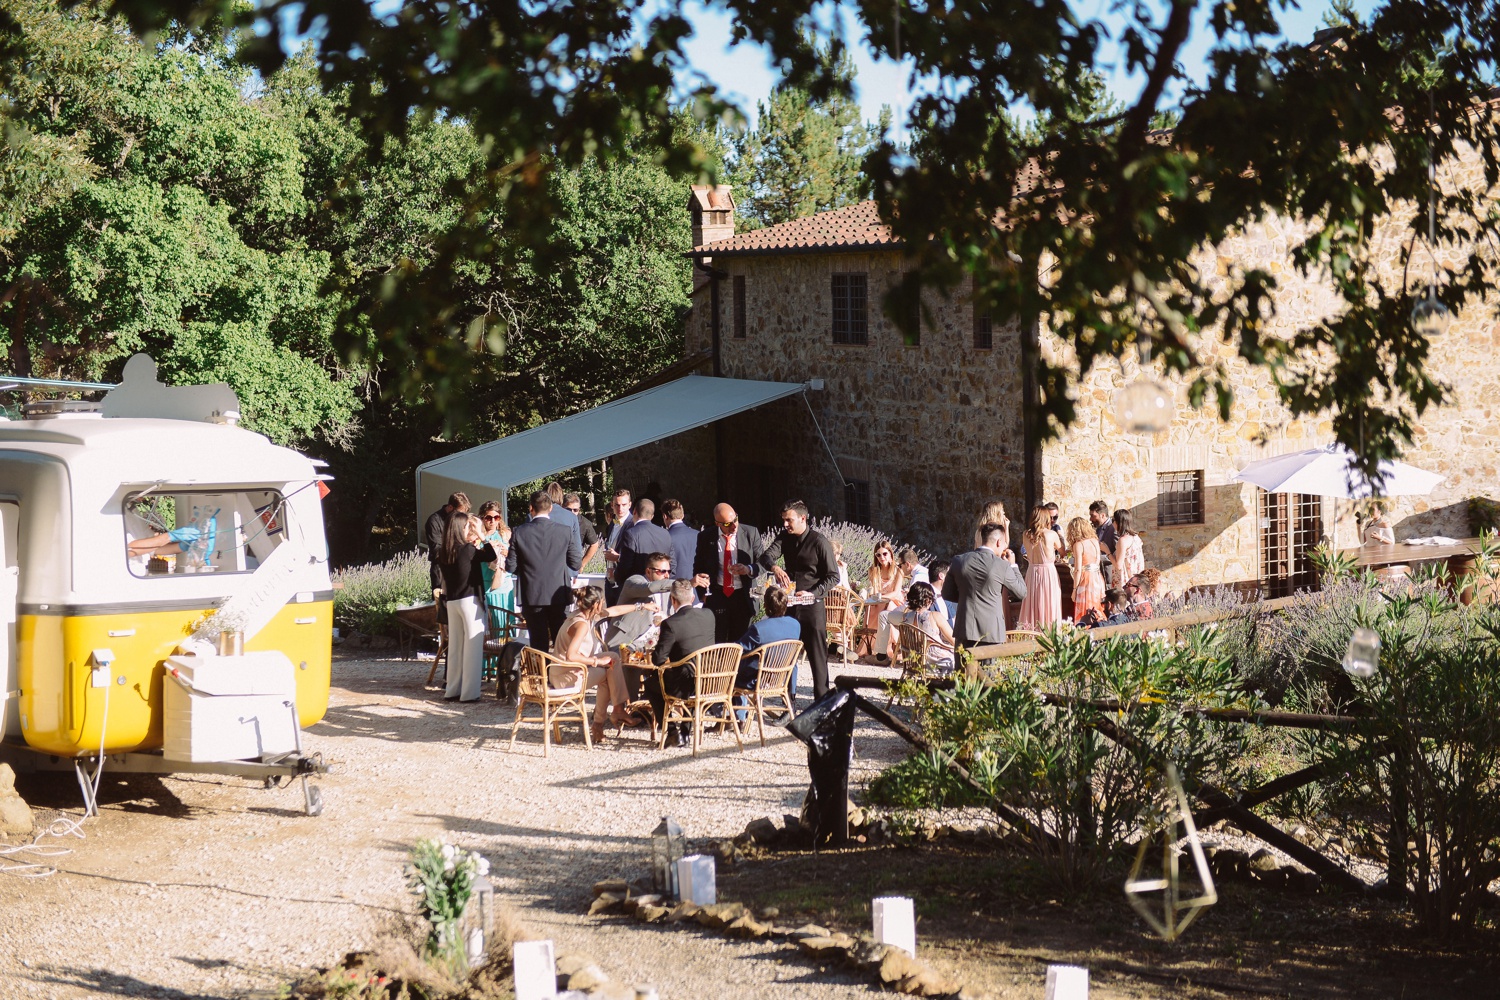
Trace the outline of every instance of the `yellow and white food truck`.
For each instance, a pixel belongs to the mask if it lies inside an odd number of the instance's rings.
[[[300,729],[320,721],[327,708],[330,677],[332,594],[321,506],[324,479],[317,462],[237,426],[238,403],[228,386],[164,387],[150,358],[139,354],[127,364],[124,380],[97,404],[57,401],[28,405],[25,419],[0,419],[0,615],[0,660],[5,677],[0,746],[55,765],[160,772],[198,771],[277,779],[301,775],[308,813],[321,811],[320,798],[305,778],[325,770],[320,759],[302,755]]]

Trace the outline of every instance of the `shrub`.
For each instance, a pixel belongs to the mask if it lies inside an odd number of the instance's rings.
[[[1445,588],[1431,587],[1358,610],[1351,624],[1374,628],[1381,638],[1380,667],[1372,678],[1311,679],[1297,694],[1308,710],[1337,712],[1357,719],[1351,731],[1300,733],[1307,761],[1324,766],[1331,777],[1323,784],[1333,821],[1387,867],[1387,885],[1409,890],[1416,916],[1425,930],[1438,935],[1471,928],[1488,897],[1488,886],[1500,876],[1500,610],[1493,605],[1462,607]]]
[[[429,565],[426,555],[415,550],[399,554],[382,563],[372,563],[339,570],[334,575],[334,623],[340,627],[370,635],[394,635],[397,628],[394,612],[397,608],[431,600],[432,594]]]
[[[1178,706],[1218,707],[1235,701],[1238,693],[1231,662],[1197,639],[1176,647],[1141,637],[1095,643],[1082,633],[1053,630],[1044,638],[1033,676],[1010,670],[990,679],[961,679],[952,691],[929,696],[918,706],[927,737],[942,753],[914,756],[879,776],[868,789],[872,799],[906,807],[984,803],[970,788],[956,781],[945,759],[960,763],[984,790],[1052,835],[1033,840],[1041,861],[1065,894],[1078,894],[1096,882],[1102,867],[1149,823],[1159,806],[1159,785],[1153,774],[1162,763],[1172,760],[1186,777],[1222,779],[1241,756],[1243,732],[1237,727],[1216,725]],[[1127,734],[1123,743],[1107,737],[1106,730]]]

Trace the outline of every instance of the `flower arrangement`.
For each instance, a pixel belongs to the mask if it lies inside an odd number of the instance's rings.
[[[490,867],[489,861],[478,853],[465,851],[435,839],[420,840],[413,848],[406,869],[408,885],[419,898],[422,914],[431,926],[422,949],[424,956],[435,964],[444,966],[455,979],[461,978],[467,968],[466,946],[460,931],[460,924],[474,890],[475,880],[488,874]]]
[[[191,633],[196,637],[212,641],[224,632],[243,632],[250,622],[248,612],[243,609],[224,607],[206,613],[192,624]]]

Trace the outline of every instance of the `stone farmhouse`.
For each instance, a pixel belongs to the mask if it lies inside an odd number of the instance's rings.
[[[1163,571],[1166,591],[1233,583],[1276,595],[1309,581],[1309,549],[1325,537],[1342,547],[1358,544],[1352,503],[1318,497],[1267,493],[1229,478],[1247,462],[1332,442],[1328,420],[1293,418],[1279,403],[1269,376],[1239,360],[1228,345],[1203,344],[1226,361],[1237,392],[1231,421],[1188,407],[1182,386],[1174,383],[1177,415],[1168,430],[1150,437],[1124,433],[1111,416],[1114,393],[1138,374],[1135,361],[1098,366],[1073,386],[1080,418],[1064,437],[1027,453],[1022,434],[1023,384],[1019,326],[997,324],[973,306],[965,289],[925,293],[920,335],[908,339],[883,312],[883,297],[910,264],[871,201],[736,235],[731,190],[694,186],[689,199],[698,281],[684,345],[685,366],[737,378],[813,383],[810,391],[616,457],[618,481],[684,500],[692,519],[706,523],[713,502],[727,498],[747,523],[771,524],[783,500],[799,496],[819,515],[867,523],[944,557],[969,547],[975,513],[988,498],[1002,498],[1018,531],[1027,495],[1060,504],[1063,519],[1084,515],[1095,498],[1133,511],[1148,563]],[[1432,346],[1436,372],[1453,390],[1453,404],[1427,415],[1405,460],[1447,477],[1430,496],[1391,500],[1397,539],[1435,534],[1468,537],[1467,498],[1497,493],[1500,460],[1500,326],[1493,303],[1467,308]],[[1293,270],[1288,252],[1301,230],[1296,221],[1272,220],[1243,233],[1195,261],[1200,268],[1225,276],[1238,266],[1265,266],[1280,280],[1274,335],[1330,314],[1336,304],[1331,290]],[[1402,268],[1408,231],[1393,222],[1375,235],[1373,246],[1383,269]],[[1042,352],[1056,358],[1065,348],[1043,324],[1038,334]],[[1484,186],[1476,163],[1442,183]],[[1473,247],[1437,251],[1444,266],[1459,266]]]

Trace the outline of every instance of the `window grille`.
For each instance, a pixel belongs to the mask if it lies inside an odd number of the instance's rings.
[[[833,274],[832,279],[832,331],[834,344],[867,345],[867,276],[863,274]]]
[[[1159,527],[1204,524],[1204,471],[1198,470],[1181,472],[1165,472],[1157,474],[1157,523]]]
[[[848,480],[845,484],[845,520],[851,523],[868,526],[870,522],[870,485],[868,481],[858,480]]]
[[[977,305],[974,307],[973,324],[973,348],[980,350],[989,350],[993,348],[993,331],[991,315],[989,311]]]

